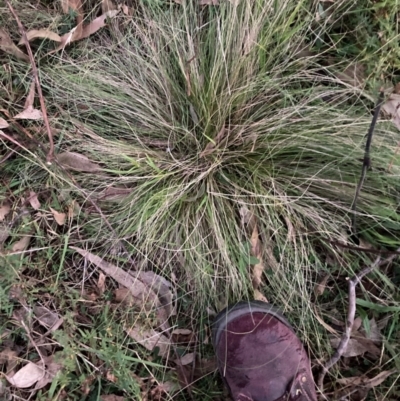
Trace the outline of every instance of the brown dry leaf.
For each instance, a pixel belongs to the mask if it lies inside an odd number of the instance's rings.
[[[43,368],[33,362],[29,362],[23,367],[15,373],[12,377],[6,376],[6,377],[10,384],[18,388],[27,388],[33,385],[43,377],[45,372]]]
[[[126,398],[122,396],[119,396],[111,394],[109,395],[101,395],[100,397],[100,401],[126,401]]]
[[[0,352],[0,364],[2,365],[6,364],[6,374],[12,377],[14,374],[13,370],[14,370],[18,362],[18,355],[16,351],[9,348],[5,348],[4,350]]]
[[[38,390],[44,387],[48,384],[51,383],[57,374],[57,373],[61,371],[63,367],[62,363],[60,363],[56,361],[58,352],[54,354],[44,358],[45,364],[46,367],[44,376],[37,382],[35,386],[35,390]],[[60,359],[62,358],[57,358]]]
[[[40,324],[44,327],[52,331],[53,331],[60,327],[60,326],[63,322],[63,320],[57,313],[53,312],[46,308],[41,306],[34,306],[33,310],[36,317]]]
[[[262,261],[261,248],[261,243],[259,237],[259,233],[258,228],[256,223],[254,225],[250,240],[251,248],[251,252],[252,256],[258,259],[258,263],[254,264],[253,269],[253,274],[252,281],[254,289],[258,289],[262,281],[262,275],[264,271],[264,266]]]
[[[107,12],[98,17],[83,28],[83,30],[82,35],[80,39],[86,38],[95,33],[100,29],[106,26],[106,22],[108,18],[112,18],[116,16],[119,12],[119,10],[111,10]]]
[[[61,5],[64,13],[69,13],[69,10],[77,11],[81,9],[82,7],[82,5],[81,0],[61,0]]]
[[[325,291],[326,285],[329,279],[329,274],[324,274],[322,278],[315,284],[314,288],[314,292],[317,297],[323,295],[324,291]]]
[[[63,152],[57,156],[58,161],[63,167],[67,169],[72,170],[83,172],[96,172],[101,170],[101,167],[97,164],[92,162],[85,156],[81,154],[73,152]]]
[[[8,54],[12,55],[21,60],[28,62],[30,61],[28,55],[22,52],[13,42],[8,33],[5,29],[0,29],[0,50],[1,50]]]
[[[353,87],[361,87],[365,79],[365,66],[358,62],[356,62],[349,65],[341,72],[336,73],[336,77],[345,83]]]
[[[106,189],[99,194],[98,200],[103,201],[120,201],[124,199],[133,192],[132,188],[126,188],[120,187],[122,188],[114,187],[107,187]]]
[[[373,349],[370,345],[365,343],[361,341],[359,341],[359,339],[358,339],[353,338],[349,339],[348,344],[343,354],[341,354],[345,357],[353,357],[357,356],[362,355],[366,352],[370,352],[375,353],[375,349]],[[336,338],[330,338],[330,342],[332,346],[332,347],[336,349],[339,345],[340,341],[340,338],[334,337]],[[372,341],[371,344],[373,345]]]
[[[392,93],[387,100],[382,106],[381,109],[390,116],[392,117],[392,121],[396,127],[400,130],[400,94],[396,94]]]
[[[10,211],[11,211],[11,205],[8,203],[3,203],[0,207],[0,222],[2,222]]]
[[[57,224],[61,226],[65,224],[66,218],[67,217],[66,213],[59,212],[54,209],[50,207],[50,209]]]
[[[117,10],[111,10],[101,15],[85,26],[83,28],[83,19],[79,14],[77,20],[77,26],[75,27],[69,32],[65,34],[61,37],[61,42],[59,46],[54,50],[49,53],[55,52],[64,48],[70,44],[74,42],[88,37],[95,33],[100,29],[106,26],[106,22],[108,18],[113,18],[121,11]]]
[[[268,303],[268,301],[266,297],[258,290],[256,290],[258,289],[254,290],[254,299],[260,301]]]
[[[206,156],[212,153],[214,149],[222,140],[224,138],[226,129],[224,125],[218,133],[214,141],[209,141],[204,150],[200,153],[199,157],[201,158]]]
[[[105,290],[106,275],[105,277],[104,273],[100,272],[99,275],[98,281],[97,283],[97,287],[101,295],[104,294]]]
[[[36,210],[40,209],[41,205],[39,201],[36,193],[32,191],[31,190],[29,196],[28,200],[33,209]]]
[[[131,9],[125,4],[122,5],[122,10],[123,14],[125,14],[127,16],[131,16],[133,15],[133,11],[132,7]]]
[[[183,366],[185,365],[192,364],[194,362],[195,358],[195,353],[188,353],[186,354],[180,358],[180,362]]]
[[[353,387],[362,386],[370,389],[379,385],[383,383],[388,377],[397,372],[397,369],[391,369],[393,370],[379,372],[379,374],[372,378],[370,378],[363,376],[350,377],[337,379],[337,382],[346,386],[351,386]]]
[[[171,333],[171,335],[186,335],[184,336],[190,335],[194,332],[193,331],[189,329],[174,329]]]
[[[98,267],[122,286],[128,289],[131,293],[135,304],[148,310],[156,309],[157,318],[158,322],[163,329],[168,328],[169,307],[170,303],[163,303],[170,298],[165,293],[166,291],[165,284],[160,276],[156,279],[154,272],[139,272],[134,276],[126,272],[120,268],[85,250],[75,247],[70,247]],[[145,282],[142,280],[149,280]]]
[[[18,241],[14,243],[11,249],[12,249],[12,252],[19,252],[23,251],[27,249],[29,245],[31,237],[31,235],[25,235]]]
[[[18,119],[37,120],[41,120],[43,116],[41,111],[37,109],[35,109],[33,105],[34,101],[35,93],[35,86],[36,88],[35,82],[32,82],[31,85],[29,93],[25,103],[24,110],[20,113],[18,114],[13,118]]]
[[[126,333],[137,342],[148,350],[153,351],[157,346],[159,349],[159,354],[162,358],[166,358],[169,354],[170,342],[169,338],[163,334],[158,332],[153,329],[146,329],[136,325],[136,327],[129,329],[125,329]]]
[[[102,12],[103,14],[112,10],[117,10],[117,7],[115,3],[111,0],[102,0],[101,9],[102,7]]]
[[[43,29],[39,30],[32,30],[27,32],[26,34],[29,42],[37,38],[48,39],[49,39],[56,42],[61,42],[61,37],[56,33],[49,30]],[[19,45],[24,45],[25,43],[24,37],[23,39],[22,37],[18,44]]]
[[[4,119],[0,117],[0,129],[3,129],[9,127],[9,126],[8,122]]]

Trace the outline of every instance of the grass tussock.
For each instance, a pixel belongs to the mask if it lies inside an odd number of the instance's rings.
[[[56,152],[70,151],[82,153],[103,167],[101,172],[67,174],[55,165],[47,167],[42,159],[23,152],[2,167],[14,194],[26,189],[52,192],[51,204],[64,208],[76,201],[79,211],[68,226],[48,241],[49,231],[44,218],[27,223],[34,230],[39,255],[28,263],[42,267],[32,275],[54,291],[59,307],[74,310],[80,289],[94,284],[92,273],[75,271],[79,264],[67,247],[77,245],[101,256],[108,255],[123,266],[127,256],[119,246],[121,239],[139,268],[153,270],[176,282],[179,310],[176,323],[198,327],[210,324],[207,310],[253,296],[249,237],[242,211],[247,210],[256,216],[265,267],[263,293],[269,301],[282,306],[317,361],[332,351],[322,323],[332,316],[344,318],[346,303],[346,278],[370,261],[368,255],[345,251],[332,243],[347,240],[351,222],[351,206],[361,169],[365,141],[380,75],[372,70],[365,86],[357,87],[340,78],[335,71],[357,59],[349,50],[342,59],[326,63],[336,45],[341,43],[339,24],[354,21],[354,7],[340,0],[317,18],[321,5],[311,1],[288,1],[221,2],[218,7],[202,7],[185,0],[181,5],[148,1],[139,2],[132,20],[120,15],[104,30],[82,42],[54,55],[40,59],[42,85],[54,127],[58,128]],[[398,205],[400,160],[395,154],[399,136],[390,123],[378,121],[372,147],[373,164],[359,198],[357,211],[360,239],[376,248],[393,249],[400,246]],[[161,382],[172,376],[159,360],[149,363],[141,349],[133,357],[121,327],[115,324],[121,313],[107,309],[95,314],[92,337],[102,337],[102,346],[94,340],[90,349],[120,377],[118,384],[95,387],[112,392],[114,387],[132,397],[138,397],[139,386],[126,371],[150,370]],[[388,269],[374,274],[367,287],[357,295],[371,305],[358,311],[367,320],[374,316],[372,304],[380,303],[398,308],[392,314],[397,320],[400,309],[395,271]],[[60,335],[59,344],[77,354],[81,371],[92,371],[84,349],[73,349],[75,341]],[[214,399],[218,394],[216,379],[208,377],[207,385],[195,387],[195,399]],[[393,351],[383,367],[398,363],[398,347],[394,345],[398,323],[387,326],[387,340]],[[329,274],[329,292],[319,298],[313,295],[315,284],[325,274]],[[10,285],[24,270],[21,259],[9,269]],[[102,217],[91,208],[88,196],[97,202],[114,229],[110,230]],[[126,194],[115,202],[103,195],[113,188],[123,188]],[[20,66],[18,76],[23,87],[29,87],[29,78]],[[383,386],[379,394],[386,396],[393,390]],[[371,60],[370,54],[357,54],[361,60]],[[209,347],[201,344],[200,351],[209,354]],[[61,388],[69,388],[67,383],[58,383]],[[70,299],[62,299],[72,289]],[[333,378],[341,374],[333,369]]]

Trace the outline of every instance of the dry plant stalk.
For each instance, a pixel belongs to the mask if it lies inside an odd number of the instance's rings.
[[[54,158],[54,143],[52,134],[47,114],[47,110],[45,104],[43,94],[41,88],[39,76],[37,67],[35,63],[34,56],[27,37],[26,32],[19,18],[14,9],[8,0],[5,0],[17,23],[25,44],[27,50],[31,65],[33,74],[37,89],[44,121],[49,140],[49,149],[46,158],[47,164],[51,165]]]
[[[362,278],[373,271],[374,269],[390,262],[398,255],[394,254],[382,260],[379,255],[371,265],[364,268],[350,280],[348,286],[349,286],[348,295],[349,299],[348,304],[348,311],[346,321],[346,327],[338,347],[333,355],[323,366],[320,375],[319,375],[317,384],[322,395],[323,392],[323,382],[326,374],[339,360],[345,351],[349,342],[355,317],[356,307],[356,295],[355,290],[357,285],[361,282]],[[396,250],[400,253],[400,248]]]

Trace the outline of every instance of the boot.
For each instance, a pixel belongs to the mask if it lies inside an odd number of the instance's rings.
[[[300,340],[289,323],[275,307],[267,303],[256,301],[250,302],[241,302],[222,311],[217,317],[213,326],[213,343],[218,362],[219,370],[225,383],[229,390],[234,401],[317,401],[317,397],[309,358]]]

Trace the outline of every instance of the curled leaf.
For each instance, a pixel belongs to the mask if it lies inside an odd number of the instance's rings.
[[[54,209],[50,207],[50,209],[57,224],[61,226],[65,224],[66,218],[66,213],[59,212]]]
[[[25,103],[24,110],[20,113],[18,114],[13,118],[18,119],[37,120],[41,120],[43,116],[41,111],[37,109],[35,109],[33,105],[34,101],[35,93],[35,82],[32,82],[31,84],[29,93]]]
[[[0,29],[0,50],[4,51],[6,53],[26,62],[29,62],[29,57],[16,46],[5,29]]]
[[[40,38],[45,39],[49,39],[56,42],[61,42],[61,37],[56,33],[49,30],[43,29],[39,30],[32,30],[27,32],[26,35],[29,42],[35,39]],[[19,41],[18,45],[22,45],[26,43],[25,42],[24,38],[20,38],[22,39]]]
[[[41,206],[40,202],[39,201],[36,193],[32,191],[31,190],[29,196],[28,200],[33,209],[38,210]]]

